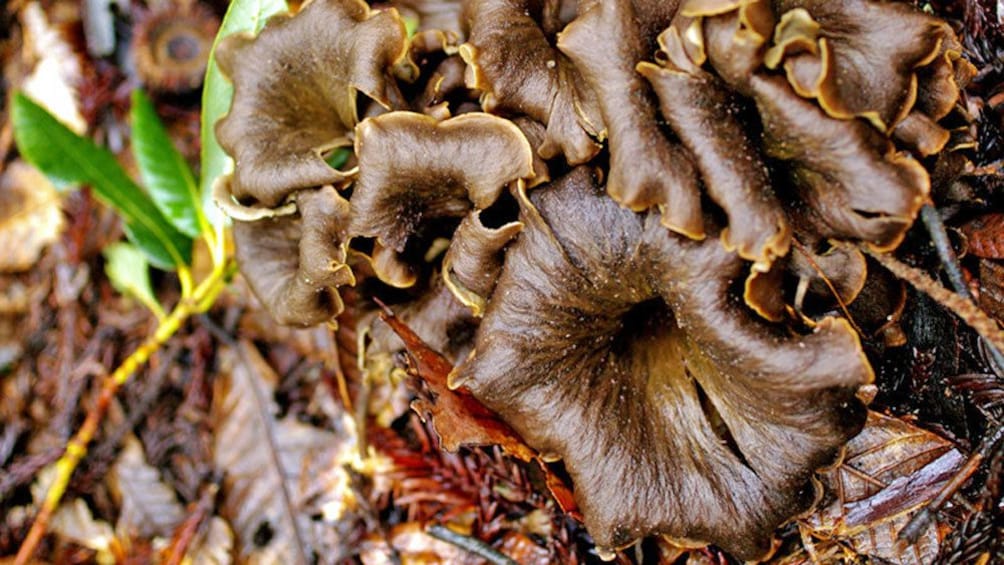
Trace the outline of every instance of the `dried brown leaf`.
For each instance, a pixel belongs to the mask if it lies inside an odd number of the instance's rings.
[[[98,552],[98,562],[108,562],[103,558],[110,557],[116,537],[111,525],[104,521],[95,519],[89,507],[83,500],[78,498],[70,502],[63,504],[53,516],[50,525],[51,531],[79,545]]]
[[[210,521],[203,535],[198,538],[186,556],[191,560],[191,565],[230,565],[232,561],[232,553],[234,542],[234,535],[228,523],[218,516],[214,516]]]
[[[60,30],[49,21],[40,2],[31,2],[26,5],[19,15],[25,35],[24,57],[35,62],[33,69],[20,86],[21,90],[44,107],[54,116],[76,133],[83,134],[88,126],[80,111],[81,104],[76,87],[82,80],[81,64],[78,55]]]
[[[224,498],[222,512],[234,527],[240,560],[251,563],[312,563],[315,555],[324,562],[337,559],[346,548],[336,546],[341,540],[322,535],[351,503],[343,463],[354,446],[347,432],[339,434],[300,423],[290,418],[279,420],[273,394],[278,377],[253,346],[245,342],[236,348],[223,351],[223,367],[215,382],[212,416],[214,432],[214,460],[217,470],[226,473],[223,485]],[[326,523],[319,523],[312,518],[319,514]]]
[[[845,459],[839,466],[822,474],[821,479],[826,491],[824,502],[817,511],[801,521],[802,528],[818,539],[838,541],[861,555],[906,565],[930,563],[938,553],[941,540],[936,524],[931,524],[913,545],[897,540],[897,535],[915,512],[931,501],[966,459],[948,441],[899,419],[871,412],[864,430],[847,444]]]
[[[120,512],[116,526],[116,531],[123,534],[145,538],[171,536],[173,530],[185,517],[184,509],[178,499],[174,490],[162,481],[159,471],[147,462],[142,445],[135,437],[128,437],[124,443],[123,448],[108,477],[110,489],[120,508]]]
[[[0,178],[0,249],[5,250],[0,256],[0,272],[18,272],[30,269],[37,261],[43,248],[57,240],[63,225],[63,216],[59,206],[60,199],[54,187],[38,170],[19,160],[10,164]]]
[[[968,252],[981,258],[996,259],[1004,259],[1004,213],[989,213],[975,219],[963,226],[962,230],[968,239]]]
[[[419,565],[473,565],[485,563],[485,561],[451,544],[433,537],[425,532],[422,524],[415,522],[408,522],[394,527],[386,539],[371,539],[364,542],[360,556],[363,565],[390,565],[396,563],[405,563]]]
[[[1004,265],[988,259],[981,259],[979,268],[980,274],[980,287],[979,304],[981,308],[1000,322],[1004,324]]]
[[[424,418],[431,418],[442,447],[452,453],[462,446],[499,445],[508,453],[524,461],[535,459],[536,454],[512,429],[462,387],[452,390],[447,385],[448,376],[454,367],[447,359],[432,349],[405,324],[392,315],[384,313],[381,317],[403,341],[415,365],[412,372],[421,379],[427,389],[426,393],[413,402],[413,408]]]

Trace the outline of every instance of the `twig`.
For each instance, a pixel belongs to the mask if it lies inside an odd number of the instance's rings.
[[[874,251],[866,245],[860,245],[861,249],[898,277],[908,282],[917,289],[923,292],[940,304],[950,310],[966,322],[986,341],[988,346],[994,347],[999,351],[1004,349],[1004,334],[997,325],[998,324],[971,301],[947,289],[924,272],[899,261],[892,256]]]
[[[936,209],[930,204],[925,204],[921,210],[921,217],[930,235],[936,251],[950,282],[956,293],[969,301],[973,301],[972,293],[966,283],[956,254],[949,240],[946,229]],[[994,363],[999,367],[1004,367],[1004,356],[1001,352],[1004,347],[993,343],[988,339],[984,338],[984,344]]]
[[[972,300],[972,296],[959,265],[957,256],[949,240],[946,229],[936,209],[931,204],[925,204],[921,210],[921,217],[930,235],[935,248],[952,286],[957,293],[967,299]]]
[[[200,498],[188,507],[188,516],[175,530],[171,544],[166,551],[162,562],[166,565],[179,565],[185,556],[200,527],[211,513],[215,505],[215,499],[219,489],[219,483],[210,483],[203,489]]]
[[[793,236],[792,241],[796,248],[804,257],[810,265],[817,273],[835,299],[846,318],[849,323],[859,335],[864,336],[864,333],[855,321],[848,308],[845,302],[830,279],[814,259],[810,253],[798,239]]]
[[[992,434],[988,434],[959,471],[942,488],[934,499],[926,506],[915,514],[907,524],[898,532],[897,539],[915,543],[930,524],[939,510],[971,477],[978,469],[996,444],[1004,438],[1004,426],[999,426]]]
[[[495,565],[518,565],[515,561],[501,553],[482,541],[472,537],[460,534],[440,524],[431,524],[426,528],[426,532],[433,537],[454,545]]]

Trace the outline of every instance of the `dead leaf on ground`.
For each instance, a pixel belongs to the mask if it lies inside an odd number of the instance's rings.
[[[41,105],[75,133],[82,134],[86,131],[87,125],[81,113],[79,96],[75,85],[80,84],[82,75],[80,59],[62,33],[50,23],[39,2],[30,2],[22,10],[20,16],[24,37],[25,59],[36,61],[31,73],[20,86],[22,91]]]
[[[968,239],[968,253],[982,258],[995,259],[1004,258],[1004,213],[989,213],[978,217],[964,225],[961,229]]]
[[[90,509],[84,500],[78,498],[61,505],[52,518],[50,525],[51,531],[81,546],[93,550],[98,553],[97,558],[98,563],[114,563],[113,546],[116,542],[116,537],[111,525],[102,520],[95,519]]]
[[[43,249],[58,239],[63,227],[63,216],[59,206],[59,196],[52,184],[37,169],[20,160],[11,163],[0,177],[0,249],[5,250],[0,255],[0,273],[22,272],[31,268],[36,264]]]
[[[864,430],[848,444],[842,465],[820,475],[827,494],[819,510],[802,520],[800,524],[805,532],[822,541],[817,551],[825,554],[827,542],[841,542],[862,556],[877,558],[903,565],[931,563],[938,553],[942,535],[933,522],[912,546],[897,540],[897,535],[914,513],[936,496],[941,488],[965,462],[965,457],[946,440],[897,418],[871,412]]]
[[[234,535],[228,523],[218,516],[214,516],[203,533],[195,541],[186,556],[190,561],[192,565],[230,565],[232,561],[232,553],[234,542]]]
[[[981,259],[979,267],[980,277],[980,283],[979,304],[981,308],[1000,322],[1004,324],[1004,265],[988,259]]]
[[[221,351],[221,369],[215,381],[211,421],[214,431],[214,461],[217,471],[224,473],[222,514],[230,520],[237,538],[238,556],[245,563],[313,564],[315,556],[323,563],[336,561],[349,552],[337,530],[339,525],[352,524],[346,513],[353,505],[344,464],[355,449],[355,440],[348,417],[337,433],[303,424],[291,418],[276,419],[278,408],[273,398],[278,377],[251,344],[244,342],[235,349]]]
[[[419,379],[424,386],[412,406],[424,419],[430,417],[443,449],[453,452],[463,446],[499,445],[509,454],[523,461],[530,461],[536,457],[535,451],[524,443],[512,429],[462,387],[451,391],[447,384],[447,377],[454,367],[447,359],[427,346],[408,326],[389,313],[385,313],[380,316],[403,341],[414,364],[410,372]]]
[[[125,441],[122,449],[108,477],[110,489],[121,510],[116,525],[116,531],[123,535],[151,538],[156,537],[169,538],[174,528],[184,520],[185,512],[174,490],[162,481],[160,472],[148,463],[142,446],[137,438],[130,436]]]
[[[416,565],[483,565],[486,561],[447,542],[438,539],[425,532],[423,525],[414,521],[395,526],[390,532],[386,540],[374,537],[363,542],[360,554],[360,559],[364,565],[392,565],[398,563],[404,563]]]

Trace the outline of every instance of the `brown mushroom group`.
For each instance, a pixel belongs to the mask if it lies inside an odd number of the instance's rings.
[[[393,303],[403,319],[456,363],[450,386],[464,386],[516,430],[545,460],[562,459],[573,481],[577,502],[601,553],[623,547],[651,533],[696,543],[715,543],[745,560],[766,555],[773,529],[810,507],[816,495],[811,479],[865,423],[858,387],[871,382],[872,372],[854,328],[844,318],[802,315],[801,297],[842,240],[894,249],[928,198],[930,165],[951,139],[945,125],[970,70],[948,25],[906,4],[871,0],[407,0],[371,7],[359,0],[312,0],[298,14],[273,17],[258,37],[227,37],[216,53],[224,73],[235,82],[234,104],[216,134],[235,161],[234,173],[216,182],[217,201],[232,217],[240,268],[263,305],[283,324],[307,325],[334,320],[344,308],[338,290],[356,284],[360,311],[376,297]],[[839,246],[832,275],[841,304],[862,293],[867,265],[856,250]],[[373,329],[374,349],[401,347],[386,332]],[[801,280],[802,295],[792,304],[782,287],[792,277]],[[333,151],[349,155],[338,168],[328,165]],[[419,21],[409,36],[401,13]]]

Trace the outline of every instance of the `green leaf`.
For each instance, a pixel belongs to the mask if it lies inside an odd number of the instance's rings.
[[[106,261],[105,266],[105,271],[114,288],[120,292],[132,297],[145,305],[160,318],[164,317],[164,312],[156,298],[153,292],[149,274],[149,265],[143,252],[133,245],[125,242],[117,242],[106,247],[103,252]]]
[[[15,140],[22,156],[49,177],[58,186],[89,184],[99,198],[117,211],[122,218],[127,236],[145,253],[152,264],[163,269],[189,264],[191,259],[191,240],[166,220],[149,197],[125,173],[111,152],[88,139],[76,135],[34,102],[21,93],[16,93],[12,106],[12,118]]]
[[[232,170],[233,165],[232,160],[223,150],[216,138],[214,129],[217,121],[226,114],[230,107],[233,93],[233,86],[221,73],[215,59],[215,50],[222,38],[235,33],[248,32],[255,34],[261,31],[270,16],[289,9],[285,0],[233,0],[228,9],[214,43],[205,78],[202,99],[201,132],[201,188],[203,199],[203,210],[212,223],[216,225],[223,220],[223,215],[211,201],[212,185],[217,178]]]
[[[157,208],[179,231],[193,238],[199,237],[201,233],[201,199],[198,186],[188,165],[172,143],[149,97],[141,90],[135,90],[132,95],[130,118],[132,129],[132,147],[144,185]]]
[[[352,153],[351,149],[344,147],[338,147],[325,159],[328,165],[336,169],[340,169],[348,160]]]

